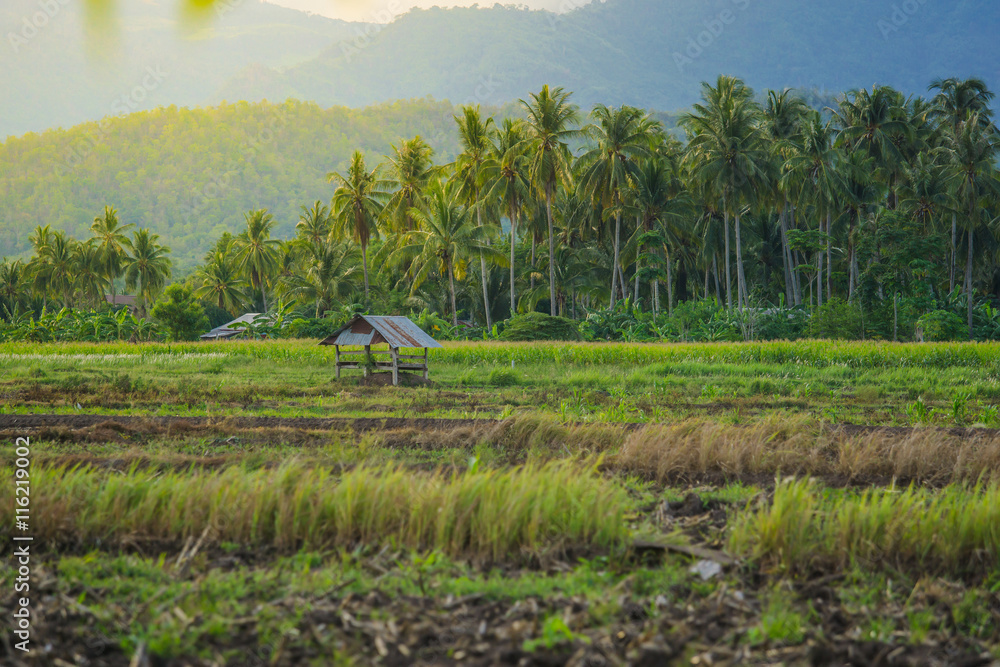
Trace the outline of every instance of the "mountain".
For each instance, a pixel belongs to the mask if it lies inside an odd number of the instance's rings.
[[[120,14],[96,26],[84,13],[81,2],[62,0],[4,0],[0,6],[0,88],[6,92],[0,99],[0,140],[7,136],[83,122],[171,104],[204,105],[228,80],[254,63],[268,71],[310,60],[336,42],[353,34],[360,24],[350,24],[250,0],[225,0],[200,20],[177,15],[177,0],[130,0],[118,3]]]
[[[435,160],[448,161],[458,152],[453,105],[424,99],[380,105],[360,110],[340,108],[323,109],[313,103],[287,101],[281,104],[246,103],[191,110],[173,106],[41,133],[9,138],[0,147],[0,257],[21,255],[29,251],[28,235],[37,224],[49,224],[79,238],[88,238],[90,225],[106,204],[117,207],[123,221],[152,229],[173,251],[171,256],[181,273],[195,265],[215,238],[225,231],[238,232],[243,226],[243,212],[266,207],[276,216],[276,236],[293,237],[300,206],[319,199],[329,203],[333,190],[326,177],[330,171],[345,171],[354,149],[364,150],[370,166],[378,163],[402,137],[421,135],[436,149]]]
[[[685,108],[697,99],[700,83],[726,73],[743,77],[753,87],[818,89],[838,91],[880,83],[893,85],[910,93],[923,93],[935,77],[981,75],[995,89],[1000,88],[1000,43],[994,37],[1000,27],[1000,6],[990,0],[963,0],[947,3],[924,0],[846,0],[816,4],[789,0],[611,0],[591,3],[562,15],[498,5],[488,8],[414,9],[386,26],[374,26],[332,46],[313,60],[285,69],[253,67],[232,78],[218,93],[217,99],[311,99],[323,104],[365,105],[385,100],[428,95],[458,103],[473,102],[499,104],[549,83],[575,91],[575,101],[587,108],[597,102],[663,109]]]

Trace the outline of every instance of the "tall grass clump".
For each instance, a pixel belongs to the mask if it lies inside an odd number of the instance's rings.
[[[396,467],[380,468],[360,467],[339,475],[290,461],[278,469],[249,471],[235,466],[219,472],[196,470],[164,473],[133,468],[123,475],[85,468],[42,468],[33,470],[33,527],[36,539],[52,546],[119,546],[149,543],[176,543],[205,534],[207,540],[292,550],[387,543],[420,550],[436,549],[453,556],[489,561],[516,561],[546,553],[563,553],[570,549],[609,551],[621,545],[628,531],[624,517],[629,502],[624,490],[583,465],[564,462],[499,470],[423,473]],[[0,519],[13,526],[13,500],[5,490]],[[0,473],[0,488],[13,489],[10,469]]]
[[[994,570],[1000,565],[1000,484],[970,486],[954,485],[937,490],[911,486],[903,490],[892,488],[875,488],[861,492],[825,490],[810,480],[787,480],[778,482],[772,502],[745,511],[736,521],[730,537],[731,550],[753,557],[765,568],[800,574],[857,567],[865,569],[884,569],[950,576],[974,576]]]

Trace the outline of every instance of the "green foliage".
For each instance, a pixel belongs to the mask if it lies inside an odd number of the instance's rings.
[[[155,304],[151,312],[152,317],[162,325],[171,341],[194,341],[207,330],[209,321],[200,302],[194,297],[191,289],[178,284],[168,286],[161,298]]]
[[[944,310],[935,310],[924,315],[919,318],[916,325],[917,329],[923,331],[924,340],[931,341],[953,341],[967,339],[968,335],[967,323],[957,314]]]
[[[861,338],[863,332],[862,313],[858,307],[841,299],[833,298],[814,311],[806,328],[806,335],[811,338],[827,339],[855,340]]]
[[[516,315],[506,322],[503,330],[500,336],[500,340],[509,341],[576,341],[582,339],[576,321],[561,317],[556,317],[536,312],[520,315]]]
[[[23,342],[108,342],[115,341],[142,342],[161,340],[164,336],[157,324],[147,319],[133,316],[126,307],[116,311],[86,311],[64,308],[57,311],[44,310],[36,320],[29,312],[16,311],[10,315],[9,321],[0,321],[0,341]]]

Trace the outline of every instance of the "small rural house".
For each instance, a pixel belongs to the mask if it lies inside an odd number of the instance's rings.
[[[135,295],[115,294],[116,295],[105,294],[105,300],[109,305],[116,306],[126,306],[132,315],[138,313],[138,305]]]
[[[406,317],[358,315],[325,340],[321,341],[320,345],[334,345],[336,350],[336,378],[340,378],[342,369],[361,369],[367,377],[370,368],[392,370],[393,385],[399,385],[399,371],[421,371],[425,380],[429,378],[428,357],[427,349],[443,347]],[[423,355],[400,355],[400,348],[423,348]],[[373,358],[377,355],[389,355],[389,361],[378,361]],[[364,350],[342,351],[340,347],[363,347]],[[389,349],[373,351],[372,346],[385,345]],[[342,357],[356,357],[353,359],[342,359]]]
[[[259,317],[260,313],[247,313],[232,321],[218,327],[200,336],[201,340],[209,341],[216,340],[224,340],[242,335],[246,330],[246,325],[252,324],[255,318]]]

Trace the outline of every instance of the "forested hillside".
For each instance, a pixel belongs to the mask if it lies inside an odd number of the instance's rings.
[[[28,232],[39,222],[81,237],[106,204],[115,205],[124,221],[151,228],[172,248],[176,270],[192,266],[223,231],[234,231],[242,225],[245,210],[268,207],[277,220],[275,231],[278,236],[292,236],[301,205],[321,198],[328,203],[333,190],[326,180],[328,172],[344,169],[355,147],[366,152],[374,165],[401,139],[421,135],[437,150],[437,161],[453,158],[458,145],[451,104],[419,100],[387,104],[360,110],[341,108],[323,109],[314,104],[290,101],[280,105],[243,103],[199,110],[166,108],[50,132],[28,135],[0,144],[0,256],[14,256],[29,249]]]
[[[336,44],[315,60],[282,72],[257,66],[244,72],[221,91],[219,99],[284,99],[289,96],[331,104],[362,105],[389,99],[429,95],[459,103],[468,101],[502,103],[548,83],[576,91],[576,101],[586,107],[598,102],[664,109],[684,108],[697,100],[700,81],[713,79],[720,72],[741,76],[754,88],[842,90],[879,83],[893,86],[909,94],[925,92],[928,81],[945,76],[981,76],[995,89],[1000,83],[1000,44],[994,39],[998,26],[996,7],[987,0],[966,0],[954,3],[850,0],[834,3],[802,3],[795,0],[707,0],[612,0],[587,4],[563,15],[505,7],[411,10],[383,29]]]

